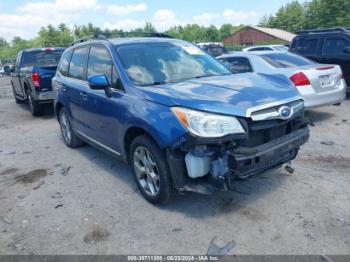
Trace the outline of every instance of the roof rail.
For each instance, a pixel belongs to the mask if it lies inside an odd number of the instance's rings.
[[[96,35],[92,35],[81,38],[71,43],[70,46],[72,46],[78,43],[80,43],[90,40],[97,39],[106,40],[108,39],[104,37],[99,35],[100,34],[94,34]]]
[[[318,33],[335,32],[350,32],[350,28],[346,27],[339,27],[337,28],[331,28],[317,29],[307,30],[303,30],[296,32],[299,34],[307,34]]]
[[[95,40],[93,39],[100,40],[107,40],[111,37],[114,36],[122,38],[127,37],[153,37],[174,38],[171,36],[163,33],[147,32],[113,32],[109,33],[102,33],[96,34],[81,38],[75,41],[70,44],[71,46],[77,44],[77,43],[81,43],[90,40]]]

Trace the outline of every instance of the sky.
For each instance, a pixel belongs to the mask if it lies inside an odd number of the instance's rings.
[[[63,22],[73,29],[74,25],[83,25],[90,22],[102,28],[129,30],[144,26],[146,22],[151,22],[159,31],[163,31],[174,25],[184,25],[190,23],[195,23],[207,26],[211,24],[219,26],[225,23],[230,23],[234,25],[243,24],[256,25],[264,15],[273,14],[283,5],[284,5],[292,0],[267,0],[269,1],[255,0],[183,0],[168,1],[162,0],[152,0],[148,1],[138,0],[31,0],[14,0],[10,1],[0,1],[0,37],[10,40],[15,36],[19,36],[26,39],[33,38],[42,26],[47,26],[48,24],[57,25]]]

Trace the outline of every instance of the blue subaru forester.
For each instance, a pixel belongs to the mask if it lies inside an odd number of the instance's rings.
[[[176,191],[191,191],[201,193],[209,193],[216,189],[226,190],[230,189],[235,179],[259,174],[280,167],[296,157],[299,147],[307,141],[309,132],[304,116],[304,108],[302,99],[290,81],[283,76],[278,75],[274,76],[251,73],[233,75],[219,62],[193,44],[159,34],[152,36],[108,39],[101,36],[83,39],[72,44],[63,54],[56,75],[52,81],[55,94],[55,109],[64,141],[70,147],[77,147],[86,142],[129,163],[132,167],[136,183],[144,197],[152,203],[167,203]]]

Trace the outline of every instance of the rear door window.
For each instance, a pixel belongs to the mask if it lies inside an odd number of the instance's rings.
[[[298,53],[302,54],[303,55],[316,55],[318,50],[319,39],[317,38],[300,38],[298,41],[298,43],[294,50]]]
[[[86,47],[81,47],[74,50],[73,53],[72,57],[70,62],[68,75],[69,77],[81,80],[86,80],[85,72],[86,62],[88,54],[89,48],[88,46],[84,46]]]
[[[250,51],[273,51],[273,49],[269,47],[256,47],[258,48],[252,48],[248,50]]]
[[[62,57],[61,60],[58,70],[63,76],[67,76],[68,74],[69,61],[71,57],[72,53],[72,51],[70,50],[66,52],[65,52]]]
[[[342,38],[327,38],[325,41],[323,49],[323,55],[335,55],[344,54],[344,51],[346,47],[350,47],[350,41],[347,40]]]
[[[224,64],[228,65],[228,66],[232,73],[242,73],[253,72],[253,70],[249,60],[247,59],[249,58],[241,57],[228,57],[230,58],[225,58],[221,60],[225,63]]]

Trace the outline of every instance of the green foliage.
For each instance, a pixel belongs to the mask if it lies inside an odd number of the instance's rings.
[[[190,42],[217,42],[221,41],[229,35],[243,27],[243,25],[238,26],[234,26],[230,24],[225,24],[218,28],[213,25],[208,27],[202,26],[195,24],[189,24],[185,26],[175,26],[166,31],[166,33],[176,38],[183,39]]]
[[[274,16],[264,16],[260,22],[260,26],[275,28],[277,28],[295,33],[303,29],[308,29],[329,28],[342,26],[346,27],[350,26],[350,0],[313,0],[301,5],[298,1],[294,1],[280,8]]]

